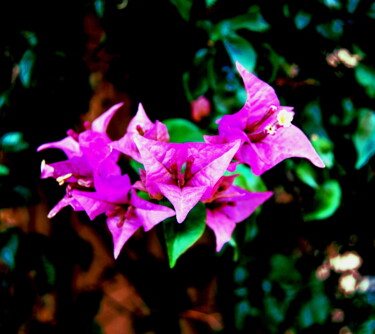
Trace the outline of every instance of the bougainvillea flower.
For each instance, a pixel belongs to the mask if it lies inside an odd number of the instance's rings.
[[[140,103],[136,114],[131,120],[128,125],[126,132],[124,136],[118,140],[111,143],[111,147],[129,156],[138,162],[142,163],[140,154],[138,149],[134,142],[133,135],[141,135],[146,138],[164,142],[169,142],[170,139],[166,125],[158,121],[153,124],[148,117],[141,103]]]
[[[247,218],[262,204],[274,194],[270,191],[262,192],[250,192],[232,184],[234,179],[237,175],[225,176],[219,180],[216,187],[216,191],[211,198],[205,201],[206,205],[206,223],[214,232],[216,239],[216,250],[220,251],[224,244],[230,240],[236,224],[241,222]]]
[[[150,140],[138,135],[134,136],[134,140],[140,152],[145,169],[145,186],[152,198],[161,198],[157,196],[163,195],[171,202],[175,209],[178,223],[183,222],[190,210],[201,200],[209,198],[216,183],[225,172],[238,149],[240,144],[239,140],[231,143],[223,144],[193,143],[167,143]]]
[[[53,216],[65,206],[70,204],[75,211],[81,208],[76,201],[71,198],[72,190],[85,188],[89,189],[93,188],[95,175],[120,175],[121,171],[117,163],[119,152],[112,149],[109,145],[111,141],[106,132],[109,123],[112,117],[115,113],[123,104],[119,103],[108,110],[92,122],[92,124],[85,124],[86,130],[78,134],[72,130],[68,131],[68,137],[56,142],[48,143],[42,145],[37,148],[37,151],[54,148],[60,149],[67,155],[68,159],[63,161],[47,164],[43,160],[41,168],[41,178],[53,177],[60,185],[67,184],[67,192],[63,199],[51,210],[49,217]]]
[[[131,185],[129,177],[125,174],[120,176],[101,177],[99,176],[95,178],[95,186],[96,192],[73,189],[71,195],[80,205],[86,212],[90,219],[93,219],[99,215],[105,213],[107,217],[107,226],[112,236],[114,247],[114,256],[117,258],[123,246],[130,237],[141,227],[147,232],[156,225],[167,218],[175,215],[175,211],[170,208],[149,202],[139,197]]]
[[[242,65],[237,62],[237,68],[243,79],[247,95],[246,102],[238,113],[223,116],[219,121],[219,136],[205,136],[205,141],[211,143],[223,143],[231,141],[235,138],[241,139],[242,145],[235,157],[239,162],[248,164],[251,168],[254,174],[259,175],[268,170],[280,162],[287,158],[296,157],[306,158],[318,167],[324,168],[324,164],[307,137],[300,129],[291,123],[294,115],[293,108],[289,107],[281,106],[277,96],[273,88],[245,69]]]

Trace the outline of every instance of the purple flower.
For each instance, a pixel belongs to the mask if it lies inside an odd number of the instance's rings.
[[[67,192],[63,199],[50,211],[48,217],[51,218],[64,207],[68,205],[72,206],[74,210],[82,210],[82,208],[72,195],[72,190],[77,189],[81,189],[92,190],[94,186],[94,176],[103,175],[109,176],[114,175],[120,175],[121,171],[117,163],[119,152],[112,149],[109,145],[111,141],[106,132],[109,123],[114,114],[122,106],[122,102],[112,107],[92,122],[91,126],[86,123],[86,130],[78,134],[72,130],[68,131],[68,136],[60,141],[43,144],[37,148],[37,151],[53,148],[54,149],[61,149],[66,155],[68,159],[63,161],[47,164],[43,160],[41,168],[41,178],[53,177],[60,185],[67,184]]]
[[[152,123],[148,117],[142,105],[143,104],[139,104],[137,113],[128,124],[127,130],[124,136],[118,140],[111,143],[111,147],[112,147],[127,155],[137,161],[142,163],[140,154],[138,149],[133,139],[134,135],[141,135],[146,138],[164,142],[169,142],[169,136],[168,131],[166,125],[158,121]]]
[[[206,223],[214,232],[216,239],[216,250],[220,251],[224,244],[230,240],[233,232],[237,223],[241,222],[247,218],[263,203],[272,196],[273,192],[269,191],[263,192],[250,192],[232,184],[234,179],[238,174],[228,176],[224,176],[218,181],[214,195],[209,199],[205,201],[206,205]]]
[[[146,231],[148,231],[165,219],[175,215],[175,211],[167,207],[149,202],[139,197],[131,185],[129,177],[126,173],[125,175],[104,177],[99,176],[95,177],[95,192],[75,189],[71,190],[71,197],[75,199],[90,218],[92,220],[99,215],[105,213],[107,217],[107,226],[112,236],[114,247],[114,256],[117,258],[123,246],[130,237],[141,227]]]
[[[281,106],[274,89],[270,86],[245,69],[242,65],[237,62],[237,68],[243,79],[247,95],[247,100],[241,110],[234,114],[223,116],[219,122],[219,136],[205,136],[205,141],[211,143],[223,143],[232,141],[235,139],[241,139],[242,143],[241,147],[235,157],[239,162],[248,164],[255,175],[260,175],[285,159],[292,157],[308,158],[315,166],[323,168],[325,166],[305,134],[297,127],[291,124],[294,115],[293,108]]]
[[[150,140],[138,135],[133,138],[140,152],[145,169],[145,173],[143,173],[144,186],[152,198],[159,198],[164,196],[171,202],[175,209],[178,223],[183,222],[189,212],[200,200],[204,200],[210,197],[216,183],[227,169],[240,144],[240,140],[226,144],[190,143],[167,143]]]

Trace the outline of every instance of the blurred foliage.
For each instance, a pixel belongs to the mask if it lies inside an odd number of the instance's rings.
[[[370,34],[375,28],[375,1],[356,0],[274,1],[207,0],[121,1],[80,0],[46,5],[33,1],[1,4],[0,17],[1,26],[0,85],[0,209],[17,208],[33,205],[39,201],[38,160],[34,150],[39,144],[63,138],[67,129],[79,126],[80,117],[87,112],[96,88],[93,79],[96,73],[132,99],[132,113],[140,101],[152,119],[165,120],[174,142],[201,141],[203,134],[214,133],[217,127],[216,120],[225,114],[239,111],[246,98],[243,84],[234,66],[236,60],[275,88],[282,105],[295,106],[294,123],[306,133],[327,166],[321,170],[296,158],[281,163],[260,178],[253,175],[250,170],[240,170],[239,185],[253,191],[273,190],[275,196],[246,221],[238,224],[232,240],[219,254],[224,269],[219,270],[218,306],[227,324],[222,333],[315,333],[320,330],[332,333],[373,333],[375,328],[374,237],[372,233],[375,139],[375,56]],[[0,330],[9,324],[5,319],[12,312],[27,286],[32,292],[38,279],[37,296],[49,292],[62,272],[56,271],[47,251],[38,249],[32,262],[28,262],[28,253],[38,243],[13,228],[1,230],[0,257],[1,297]],[[184,226],[168,223],[164,232],[172,262],[203,234],[203,227],[194,225],[194,215],[200,215],[198,207]],[[363,261],[360,267],[337,271],[330,265],[330,260],[346,251],[355,251]],[[92,15],[96,17],[103,30],[92,52],[83,20]],[[202,96],[211,102],[210,114],[195,122],[190,113],[191,103]],[[28,316],[27,309],[36,299],[28,293],[16,325]],[[185,244],[176,246],[167,243],[169,233],[182,233]],[[48,202],[57,196],[55,188],[49,188]],[[26,284],[21,275],[38,272],[37,278],[27,275]],[[0,226],[5,225],[6,215],[0,215]],[[182,270],[183,262],[171,270]],[[54,333],[50,327],[45,332]]]

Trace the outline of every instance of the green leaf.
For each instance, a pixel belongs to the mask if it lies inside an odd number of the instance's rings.
[[[247,166],[243,164],[239,164],[234,172],[226,172],[225,175],[241,174],[235,178],[235,179],[233,184],[249,191],[256,192],[262,192],[267,191],[267,189],[261,177],[256,175],[252,173],[251,169]]]
[[[355,76],[358,83],[365,88],[366,92],[370,98],[375,98],[375,69],[372,67],[367,66],[360,63],[355,68]]]
[[[202,48],[196,52],[193,62],[192,69],[188,72],[183,73],[183,82],[186,96],[190,102],[205,94],[209,88],[210,84],[209,79],[209,66],[210,60],[212,56],[211,52],[206,48]]]
[[[209,9],[211,7],[215,4],[217,0],[204,0],[206,1],[206,5]]]
[[[363,167],[375,153],[375,112],[371,110],[363,108],[359,110],[358,119],[358,123],[357,128],[355,132],[352,137],[355,148],[357,152],[357,160],[355,166],[356,169],[359,169]]]
[[[19,152],[29,147],[29,144],[23,140],[23,134],[19,132],[9,132],[0,137],[0,148],[5,151],[8,152]]]
[[[202,203],[198,203],[189,213],[183,223],[179,224],[174,217],[168,219],[163,222],[164,234],[166,242],[170,268],[174,267],[178,258],[192,246],[202,235],[205,229],[205,224],[206,214],[205,205]]]
[[[105,9],[105,1],[103,0],[95,0],[94,3],[95,11],[99,18],[103,18]]]
[[[0,164],[0,176],[10,175],[9,174],[10,171],[8,167],[2,164]]]
[[[335,40],[337,40],[342,36],[343,32],[344,23],[342,20],[336,19],[328,23],[320,24],[316,26],[316,30],[323,36],[328,39]]]
[[[191,8],[193,2],[189,0],[170,0],[171,3],[176,7],[179,12],[181,16],[184,20],[189,21]]]
[[[312,15],[301,10],[302,11],[299,11],[295,17],[294,21],[297,28],[297,29],[301,30],[305,28],[311,21],[311,19]]]
[[[35,61],[35,53],[31,50],[27,50],[23,55],[20,62],[19,67],[19,77],[24,87],[28,88],[31,86],[32,76],[33,69]]]
[[[327,318],[330,313],[330,302],[327,296],[323,294],[315,294],[310,301],[302,305],[301,310],[299,316],[299,321],[302,328],[306,328],[311,326],[315,324],[323,324]]]
[[[236,61],[240,62],[249,72],[254,72],[256,64],[257,58],[257,54],[255,50],[251,44],[246,40],[235,33],[231,33],[223,37],[223,42],[227,52],[234,66],[235,66]]]
[[[203,132],[200,128],[190,121],[185,119],[179,118],[175,118],[173,119],[168,119],[162,122],[167,126],[170,137],[170,142],[176,143],[195,142],[204,142],[203,137]]]
[[[313,188],[317,188],[318,184],[316,178],[317,178],[315,170],[309,162],[305,161],[301,161],[295,166],[295,170],[298,177],[301,181]]]
[[[230,31],[236,31],[241,29],[245,29],[250,31],[259,32],[263,32],[269,29],[270,25],[265,21],[260,11],[259,6],[255,5],[249,8],[247,14],[237,16],[227,20],[221,22],[221,24],[225,24]]]
[[[341,201],[342,193],[340,185],[337,180],[327,180],[320,186],[316,190],[314,198],[314,207],[312,211],[305,214],[303,217],[305,221],[322,220],[328,218],[334,214],[340,205]]]

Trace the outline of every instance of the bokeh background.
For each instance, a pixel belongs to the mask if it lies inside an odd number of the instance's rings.
[[[128,334],[205,333],[304,334],[317,332],[375,334],[375,317],[374,216],[375,92],[375,53],[372,36],[375,31],[375,2],[364,0],[252,1],[234,0],[129,0],[28,1],[2,2],[0,9],[0,333],[83,333]],[[258,177],[244,170],[242,184],[252,191],[272,190],[275,194],[255,214],[237,226],[232,241],[217,254],[209,231],[170,268],[160,231],[156,228],[147,233],[139,231],[128,242],[117,260],[113,260],[111,239],[102,216],[91,221],[82,213],[66,208],[50,221],[46,214],[65,192],[54,180],[40,180],[40,164],[43,159],[50,162],[64,159],[62,152],[49,150],[37,153],[36,148],[43,143],[62,139],[69,128],[81,132],[84,121],[91,121],[115,103],[125,102],[109,126],[111,139],[119,139],[141,102],[152,121],[179,118],[186,120],[174,134],[179,141],[198,140],[202,134],[216,133],[216,118],[240,110],[246,97],[242,81],[235,68],[236,60],[275,89],[282,104],[295,107],[294,123],[307,134],[327,166],[323,169],[316,168],[305,159],[291,158]]]

